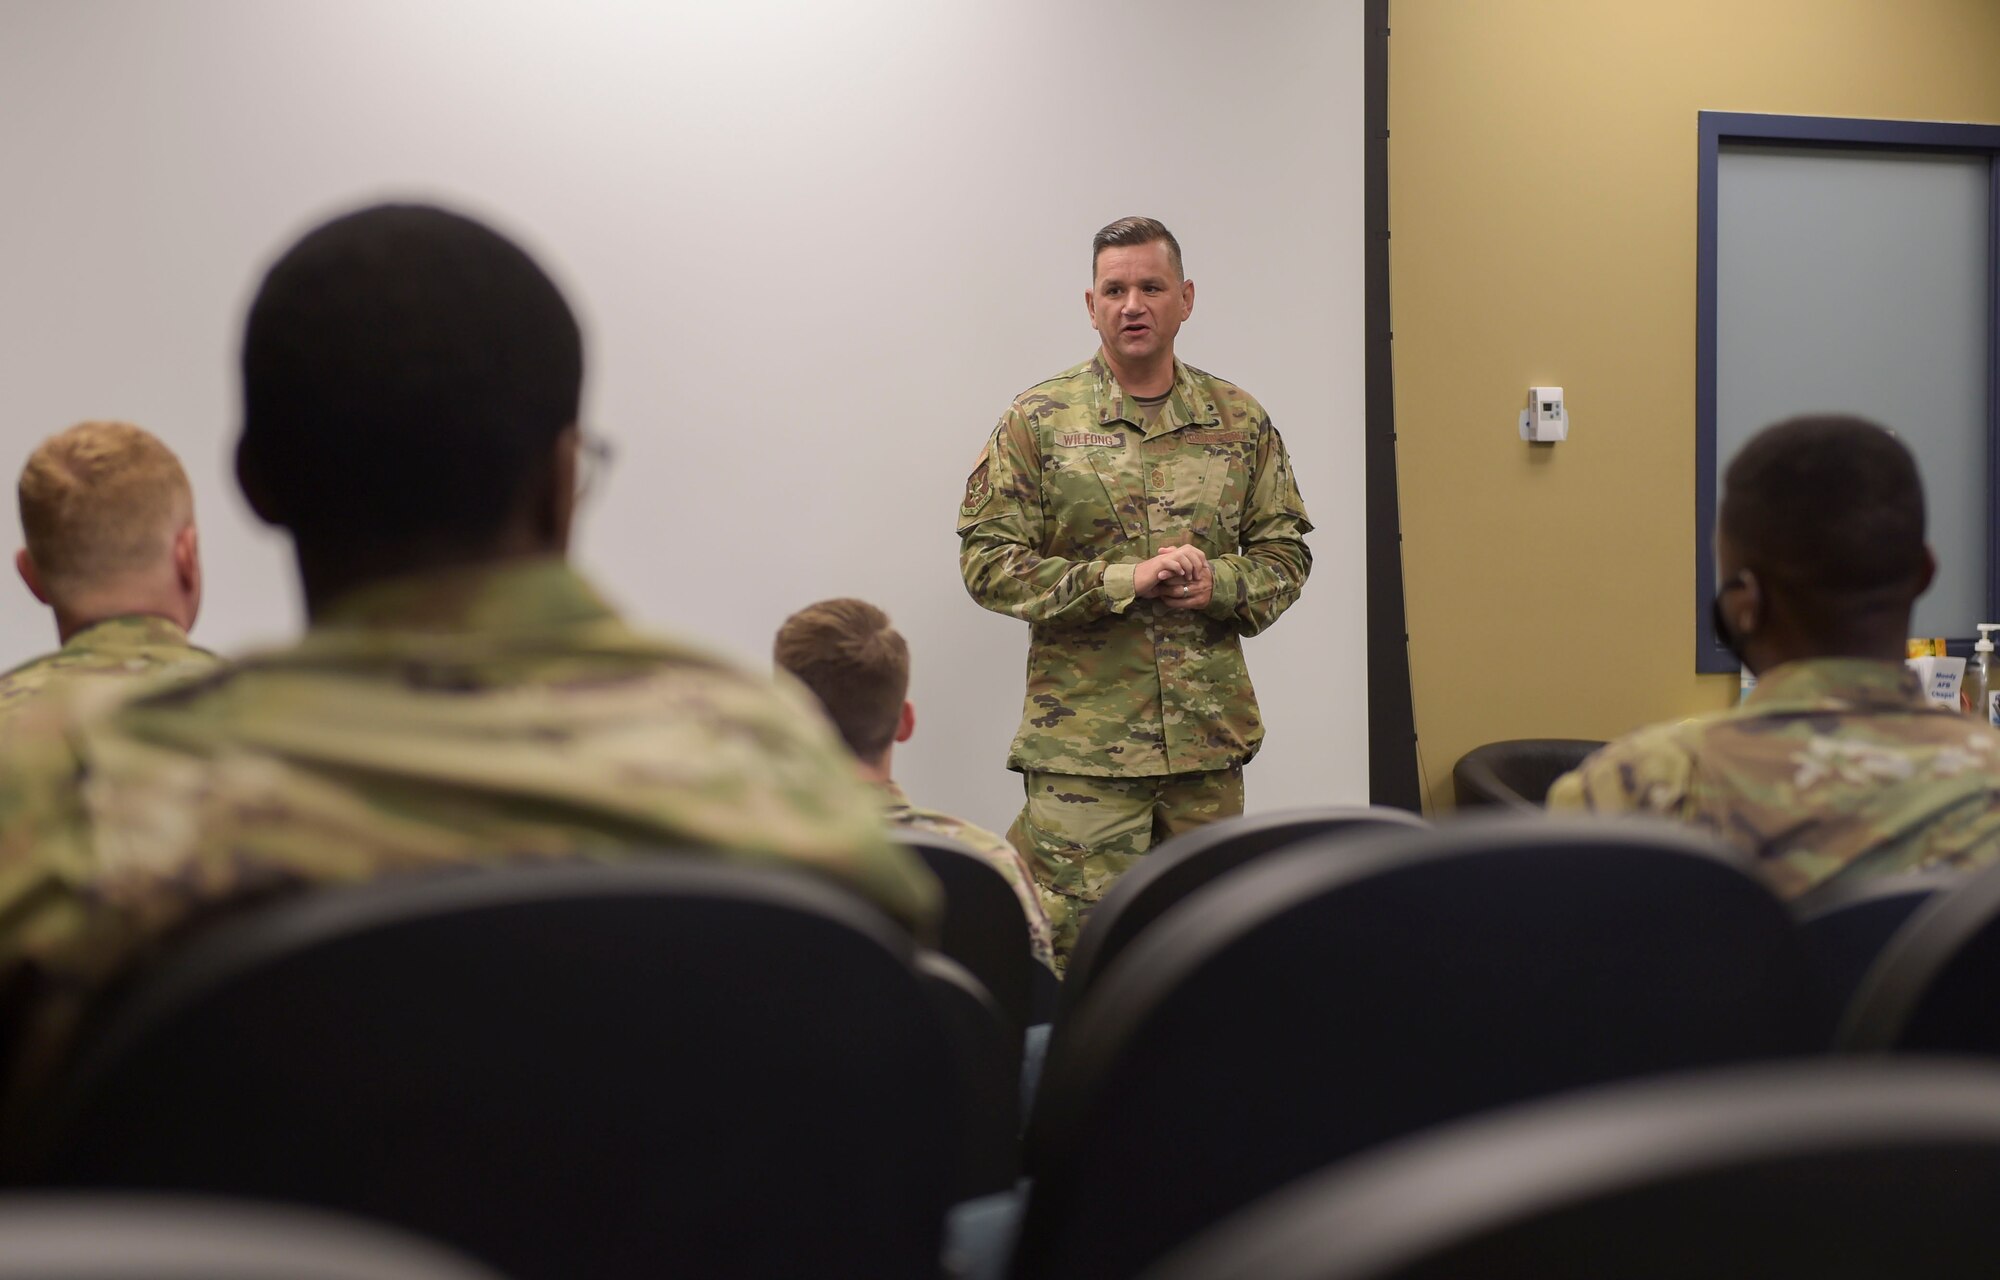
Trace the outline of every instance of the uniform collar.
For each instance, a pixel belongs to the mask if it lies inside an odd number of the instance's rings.
[[[313,634],[372,631],[448,633],[517,634],[560,629],[612,620],[616,615],[588,584],[562,557],[540,557],[469,568],[421,574],[375,583],[344,594],[320,612],[310,628]]]
[[[1746,711],[1762,714],[1791,711],[1886,709],[1924,709],[1930,707],[1916,674],[1902,663],[1857,659],[1809,659],[1784,664],[1764,674],[1742,704]]]
[[[1211,425],[1220,422],[1212,396],[1184,362],[1175,357],[1173,387],[1150,429],[1146,430],[1144,438],[1151,439],[1191,425]],[[1102,425],[1121,421],[1136,427],[1141,425],[1138,405],[1130,400],[1100,352],[1087,364],[1092,377],[1093,403],[1097,420]]]
[[[876,784],[884,797],[885,809],[892,814],[909,810],[913,807],[907,795],[897,782],[888,780]]]
[[[105,619],[74,632],[61,648],[66,653],[103,653],[137,651],[165,646],[193,648],[185,630],[176,623],[161,616],[133,614]]]

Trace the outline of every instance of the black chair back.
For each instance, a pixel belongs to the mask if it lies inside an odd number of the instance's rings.
[[[963,1165],[950,1197],[954,1203],[1012,1189],[1019,1175],[1021,1070],[1022,1054],[1020,1039],[1009,1030],[1004,1016],[983,986],[962,966],[942,954],[925,951],[916,958],[919,976],[950,1037],[963,1093],[959,1117]]]
[[[1837,1046],[1852,1050],[1908,1050],[2000,1056],[2000,865],[1971,874],[1949,892],[1931,895],[1890,939],[1863,978],[1841,1022]]]
[[[1459,809],[1492,808],[1540,809],[1554,780],[1580,765],[1587,757],[1606,744],[1602,741],[1567,739],[1516,739],[1485,744],[1465,754],[1453,768],[1454,802]]]
[[[1963,880],[1962,874],[1944,869],[1874,877],[1838,877],[1793,900],[1792,909],[1808,951],[1820,975],[1828,1009],[1837,1016],[1849,1007],[1865,975],[1881,955],[1889,941],[1922,905]]]
[[[1032,957],[1028,924],[1019,900],[1003,875],[976,852],[949,839],[925,832],[901,829],[893,833],[898,842],[914,851],[934,873],[943,889],[944,909],[938,950],[964,967],[986,988],[1004,1015],[1017,1041],[1033,1017],[1035,969],[1042,967]]]
[[[464,1249],[519,1280],[640,1277],[933,1276],[955,1163],[956,1096],[950,1048],[900,931],[857,898],[801,875],[665,855],[638,863],[493,868],[309,894],[216,924],[138,985],[46,1109],[51,1124],[29,1158],[31,1181],[46,1185],[207,1191],[318,1205],[396,1223]]]
[[[1316,836],[1390,828],[1424,830],[1428,825],[1419,817],[1402,810],[1383,807],[1325,806],[1232,817],[1186,832],[1161,844],[1118,878],[1092,910],[1078,936],[1067,965],[1057,1007],[1059,1025],[1071,1015],[1090,986],[1150,923],[1191,895],[1238,867]]]
[[[441,1247],[394,1230],[330,1214],[208,1198],[19,1193],[0,1197],[0,1280],[499,1280],[497,1274]]]
[[[1801,1067],[1741,1069],[1591,1091],[1440,1129],[1295,1184],[1228,1221],[1145,1274],[1145,1280],[1761,1280],[1792,1276],[1824,1280],[1977,1280],[1991,1275],[2000,1247],[2000,1075],[1960,1064],[1813,1064]]]
[[[1358,837],[1338,854],[1313,842],[1245,868],[1156,923],[1087,998],[1071,1031],[1052,1046],[1034,1116],[1036,1178],[1017,1255],[1020,1277],[1128,1277],[1195,1231],[1292,1179],[1371,1146],[1459,1116],[1584,1085],[1700,1066],[1811,1052],[1823,1045],[1824,1020],[1808,961],[1785,908],[1733,855],[1691,833],[1657,824],[1505,819],[1422,833]]]

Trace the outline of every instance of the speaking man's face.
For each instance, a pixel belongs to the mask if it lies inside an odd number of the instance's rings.
[[[1191,313],[1194,295],[1193,283],[1180,278],[1165,241],[1107,247],[1097,255],[1094,286],[1085,295],[1092,323],[1106,351],[1125,365],[1147,364],[1160,357],[1171,358],[1177,330]]]

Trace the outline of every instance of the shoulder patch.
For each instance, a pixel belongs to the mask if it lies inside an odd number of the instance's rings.
[[[961,517],[970,517],[978,514],[990,501],[992,494],[990,477],[989,451],[983,452],[967,480],[960,510]]]

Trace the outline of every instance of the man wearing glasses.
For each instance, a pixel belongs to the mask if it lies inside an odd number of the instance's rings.
[[[245,418],[236,464],[250,506],[293,538],[310,626],[297,645],[229,665],[170,692],[138,696],[93,719],[23,725],[0,755],[0,1046],[14,1046],[16,1087],[51,1068],[81,1002],[131,955],[204,906],[249,890],[504,858],[606,858],[678,848],[733,861],[798,867],[852,890],[916,930],[933,922],[937,887],[923,866],[885,837],[878,801],[808,702],[694,648],[629,628],[565,560],[586,449],[577,430],[583,344],[571,311],[549,278],[518,247],[482,225],[435,208],[387,205],[335,220],[307,236],[270,270],[250,311],[242,353]]]

